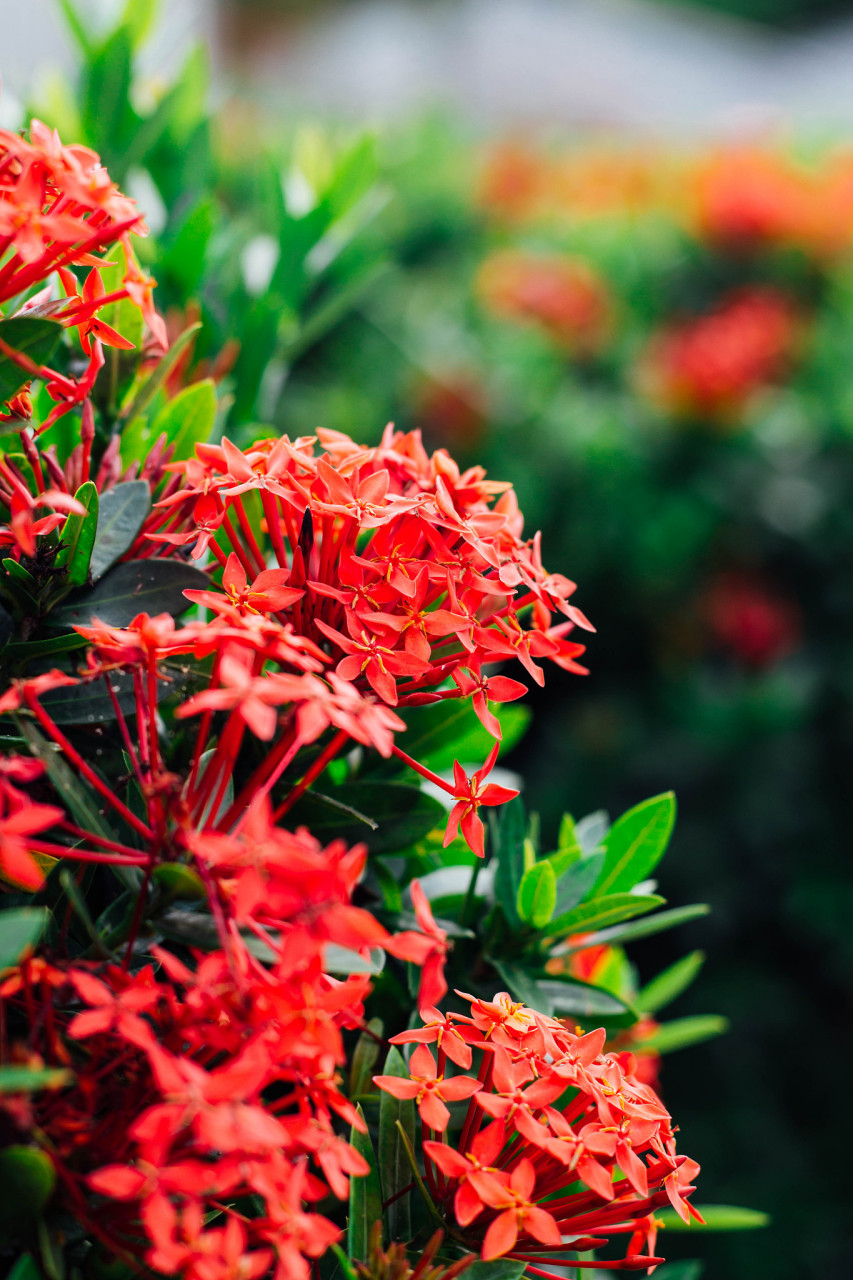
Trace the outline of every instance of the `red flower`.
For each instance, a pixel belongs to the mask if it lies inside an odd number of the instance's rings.
[[[455,1076],[447,1078],[437,1072],[435,1059],[426,1044],[419,1044],[412,1055],[410,1069],[412,1074],[409,1080],[394,1076],[374,1076],[373,1081],[377,1086],[401,1099],[411,1098],[415,1100],[424,1124],[438,1132],[444,1132],[450,1120],[450,1113],[446,1101],[457,1101],[469,1098],[480,1090],[480,1085],[478,1081],[465,1076]]]
[[[471,850],[479,857],[484,857],[484,826],[478,812],[481,806],[492,806],[502,804],[518,795],[518,791],[492,784],[484,784],[496,761],[499,747],[497,741],[483,766],[473,773],[470,780],[458,762],[454,761],[454,785],[452,792],[456,802],[450,812],[444,839],[445,846],[451,843],[460,829]]]
[[[429,902],[419,882],[416,878],[409,885],[416,918],[421,932],[405,931],[396,935],[388,948],[392,953],[417,965],[421,971],[418,993],[418,1009],[432,1009],[444,996],[448,989],[444,974],[444,964],[450,947],[446,932],[437,926]]]

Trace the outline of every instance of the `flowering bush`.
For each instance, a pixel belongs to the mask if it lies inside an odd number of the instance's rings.
[[[714,1018],[698,1029],[649,1021],[697,972],[691,956],[638,990],[621,945],[703,914],[703,905],[663,911],[652,880],[675,821],[670,793],[636,806],[615,823],[564,816],[555,851],[546,853],[509,777],[496,775],[499,749],[522,733],[525,716],[511,705],[545,678],[544,662],[581,675],[578,630],[591,631],[568,578],[544,568],[540,535],[527,536],[512,488],[390,426],[374,448],[327,429],[312,437],[264,436],[241,447],[215,432],[216,399],[211,380],[169,385],[187,342],[169,343],[128,237],[145,226],[91,152],[68,148],[36,122],[26,138],[6,135],[3,175],[5,309],[0,374],[9,432],[0,463],[2,481],[0,874],[8,905],[0,915],[0,1166],[10,1190],[0,1227],[17,1276],[82,1267],[88,1275],[151,1273],[207,1280],[247,1277],[456,1276],[479,1255],[480,1276],[549,1275],[537,1265],[646,1270],[660,1261],[654,1242],[668,1215],[703,1220],[690,1201],[698,1165],[676,1150],[670,1116],[632,1051],[655,1055],[662,1034],[695,1040],[722,1028]],[[590,951],[604,947],[614,970],[600,983],[578,976]],[[103,393],[104,344],[120,352]],[[122,236],[121,262],[102,254]],[[513,1272],[482,1270],[506,1257]]]

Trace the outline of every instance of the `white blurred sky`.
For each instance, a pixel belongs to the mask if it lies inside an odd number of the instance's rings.
[[[465,111],[477,124],[505,128],[517,124],[589,124],[646,129],[669,133],[718,131],[758,124],[853,124],[853,19],[805,35],[778,36],[692,10],[656,6],[636,0],[367,0],[314,14],[300,24],[265,31],[246,70],[236,78],[241,91],[281,109],[299,108],[381,120],[442,102]],[[71,49],[53,0],[0,0],[0,74],[8,92],[21,98],[46,68],[67,65]],[[164,0],[164,30],[146,62],[153,71],[175,61],[191,39],[200,36],[212,46],[219,68],[235,65],[227,50],[217,47],[216,0]],[[114,8],[113,0],[78,0],[93,10]]]

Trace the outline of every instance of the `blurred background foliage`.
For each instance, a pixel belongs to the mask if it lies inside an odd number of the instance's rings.
[[[552,674],[546,690],[531,689],[536,728],[503,762],[525,776],[525,798],[553,842],[561,812],[620,811],[648,794],[675,789],[681,817],[663,887],[675,900],[706,899],[714,912],[690,933],[713,957],[699,985],[679,999],[679,1014],[726,1011],[733,1029],[663,1075],[664,1092],[705,1172],[701,1198],[770,1210],[775,1230],[703,1239],[709,1276],[787,1279],[841,1275],[850,1245],[838,1149],[845,1115],[812,1099],[814,1081],[832,1083],[850,1057],[851,888],[847,767],[853,742],[853,520],[849,500],[853,476],[853,158],[839,145],[688,152],[584,140],[482,147],[444,119],[372,136],[255,116],[240,100],[212,113],[205,50],[195,50],[171,84],[150,84],[134,70],[157,6],[132,0],[119,24],[97,34],[62,0],[78,48],[78,78],[29,105],[64,135],[91,144],[149,213],[159,301],[173,336],[202,321],[171,374],[172,390],[212,375],[225,395],[228,434],[245,444],[263,425],[298,436],[322,424],[375,443],[386,420],[423,430],[428,444],[515,482],[530,531],[541,529],[548,564],[580,582],[579,602],[596,625],[587,682]],[[657,968],[684,952],[677,934],[638,946]],[[742,2],[752,17],[794,16],[794,6]]]

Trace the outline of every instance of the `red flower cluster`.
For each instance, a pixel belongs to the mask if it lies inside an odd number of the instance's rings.
[[[484,262],[478,274],[477,288],[484,305],[497,315],[534,324],[542,328],[556,343],[577,355],[589,355],[600,349],[606,340],[610,331],[611,304],[605,284],[583,260],[562,256],[539,256],[512,250],[505,250],[493,255]]]
[[[784,369],[793,353],[798,333],[797,317],[787,297],[768,287],[752,287],[735,291],[723,298],[712,312],[668,329],[654,341],[648,355],[645,376],[651,394],[678,413],[724,418],[740,411],[754,392],[772,382]]]
[[[569,670],[584,671],[575,661],[584,648],[564,638],[577,625],[590,628],[583,614],[569,602],[575,584],[542,568],[538,535],[527,542],[521,538],[522,518],[509,485],[488,481],[480,467],[462,473],[444,449],[428,456],[417,433],[403,434],[387,430],[378,448],[364,448],[334,431],[319,433],[324,452],[316,456],[312,439],[264,441],[242,452],[229,442],[198,447],[196,460],[169,465],[185,482],[161,501],[160,527],[148,535],[154,545],[191,548],[195,559],[210,551],[221,566],[223,593],[203,593],[192,598],[259,638],[270,627],[292,647],[295,636],[316,664],[335,663],[328,681],[337,693],[380,699],[373,720],[398,730],[402,724],[384,708],[470,697],[483,725],[499,740],[500,724],[487,705],[523,696],[522,683],[486,673],[484,667],[516,657],[540,685],[545,677],[537,659],[549,658]],[[267,680],[262,663],[238,676],[234,665],[217,659],[211,690],[182,711],[232,704],[253,715],[253,731],[269,738],[276,716],[243,696],[250,690],[266,703],[292,702],[296,694],[284,684]],[[457,820],[475,852],[483,853],[479,805],[501,802],[512,793],[480,785],[498,753],[469,781],[459,769],[453,787],[395,748],[394,753],[457,799],[449,830]],[[330,694],[315,680],[315,703]]]
[[[14,299],[22,306],[13,308],[18,315],[47,316],[79,331],[81,344],[89,360],[86,372],[77,379],[38,364],[0,338],[0,352],[19,366],[28,377],[43,377],[56,407],[40,428],[44,430],[63,413],[89,396],[103,361],[103,344],[125,348],[133,345],[97,315],[107,304],[129,297],[140,309],[154,337],[163,348],[168,345],[164,324],[153,308],[153,282],[140,269],[131,249],[130,234],[146,235],[146,225],[134,202],[119,192],[94,152],[79,146],[63,146],[57,134],[35,119],[30,126],[29,139],[0,129],[0,260],[0,305]],[[99,272],[105,263],[94,255],[119,241],[126,259],[122,288],[107,295]],[[60,275],[67,298],[51,300],[51,285],[32,295],[31,291],[55,272]],[[25,393],[9,405],[5,418],[29,417],[29,399]],[[78,266],[91,268],[81,289],[72,268]]]
[[[418,1043],[410,1062],[410,1079],[378,1075],[376,1085],[397,1097],[415,1099],[422,1119],[427,1184],[441,1214],[454,1216],[467,1245],[487,1260],[505,1255],[525,1261],[532,1275],[549,1275],[530,1264],[617,1269],[644,1269],[662,1260],[651,1256],[656,1230],[654,1211],[669,1201],[684,1220],[699,1216],[688,1200],[698,1165],[676,1152],[670,1117],[654,1090],[637,1079],[631,1054],[604,1054],[605,1031],[571,1032],[561,1022],[524,1007],[503,991],[492,1002],[471,998],[471,1016],[427,1010],[422,1016],[426,1026],[393,1037],[392,1044]],[[625,1257],[604,1262],[567,1257],[597,1250],[624,1233],[629,1237]],[[451,1114],[446,1103],[469,1099],[460,1137],[453,1143],[447,1136]],[[477,1076],[469,1075],[475,1050],[481,1056]],[[449,1059],[463,1074],[446,1074]],[[437,1061],[428,1045],[436,1044]]]
[[[111,1252],[137,1266],[141,1259],[157,1273],[212,1280],[273,1274],[283,1280],[309,1280],[309,1259],[320,1255],[340,1234],[334,1224],[308,1206],[327,1194],[346,1196],[349,1175],[367,1172],[362,1158],[334,1130],[335,1117],[359,1126],[357,1112],[338,1088],[344,1057],[341,1029],[358,1021],[367,983],[361,976],[338,982],[323,974],[320,943],[309,922],[319,906],[311,892],[298,889],[299,903],[287,922],[299,944],[281,948],[271,963],[261,964],[233,933],[228,953],[213,951],[189,968],[167,951],[153,948],[160,972],[149,965],[133,974],[123,967],[26,961],[0,984],[5,1027],[21,1012],[28,1017],[28,1036],[4,1044],[5,1060],[58,1066],[74,1073],[70,1087],[0,1100],[0,1116],[20,1141],[35,1136],[54,1163],[60,1194],[85,1228]],[[256,1196],[262,1211],[250,1220],[237,1209],[241,1197]],[[345,895],[332,864],[323,873]]]

